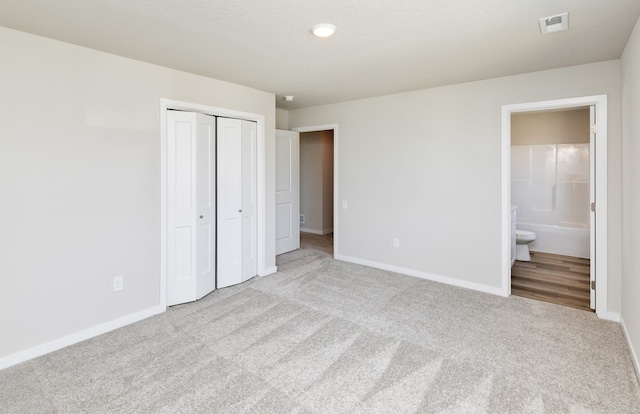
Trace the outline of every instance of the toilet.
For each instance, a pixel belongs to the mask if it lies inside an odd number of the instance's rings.
[[[530,253],[528,244],[536,240],[536,235],[534,232],[516,229],[516,261],[531,261]]]

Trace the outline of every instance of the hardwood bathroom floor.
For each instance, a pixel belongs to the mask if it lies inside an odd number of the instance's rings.
[[[584,310],[591,311],[590,306],[590,260],[572,257],[531,251],[531,262],[516,261],[511,270],[511,280],[512,294],[533,299],[549,302]]]

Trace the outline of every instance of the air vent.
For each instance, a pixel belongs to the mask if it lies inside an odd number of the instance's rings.
[[[556,15],[547,17],[539,19],[540,30],[542,35],[553,33],[560,31],[568,30],[568,13],[563,13]]]

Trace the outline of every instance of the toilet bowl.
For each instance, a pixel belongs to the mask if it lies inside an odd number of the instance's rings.
[[[529,261],[531,260],[529,248],[528,244],[536,240],[536,235],[534,232],[516,229],[516,261]]]

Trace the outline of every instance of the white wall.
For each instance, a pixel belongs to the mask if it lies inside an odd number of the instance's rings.
[[[160,216],[160,99],[165,98],[265,115],[267,148],[267,268],[275,266],[274,178],[275,103],[273,94],[160,67],[0,27],[0,49],[3,55],[0,70],[0,192],[0,273],[3,284],[0,290],[0,359],[97,326],[159,306]],[[124,274],[124,291],[112,293],[112,277]]]
[[[640,236],[640,175],[640,112],[640,21],[639,19],[624,51],[621,61],[623,94],[622,95],[623,110],[622,115],[623,139],[623,221],[622,246],[623,250],[622,273],[622,312],[621,317],[633,356],[637,371],[640,377],[640,254]]]
[[[333,130],[322,131],[322,186],[323,196],[322,200],[323,206],[323,223],[322,228],[324,235],[333,231],[333,214],[334,207],[333,202],[334,178],[334,174],[333,170],[334,166],[333,159],[334,155],[333,134]]]
[[[289,129],[288,122],[288,111],[283,109],[276,108],[276,129],[288,130]]]
[[[442,87],[343,103],[289,111],[289,124],[291,128],[338,123],[341,144],[337,155],[339,201],[348,200],[348,210],[339,209],[338,257],[403,269],[408,272],[498,293],[501,283],[501,105],[603,94],[609,97],[608,163],[609,228],[608,241],[609,252],[608,293],[609,312],[620,313],[621,229],[621,202],[620,61],[600,63]],[[394,237],[400,238],[400,249],[394,249],[391,242]]]

